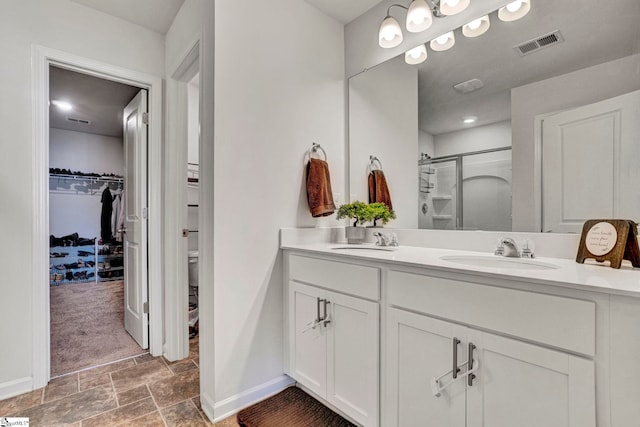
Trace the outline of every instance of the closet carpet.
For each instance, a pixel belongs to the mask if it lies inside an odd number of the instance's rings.
[[[52,377],[111,362],[128,357],[145,353],[124,329],[124,281],[113,281],[111,282],[68,284],[50,287],[51,362],[51,373]]]

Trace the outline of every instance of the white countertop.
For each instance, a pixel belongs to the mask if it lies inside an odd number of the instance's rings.
[[[534,258],[535,262],[556,265],[558,269],[538,270],[499,268],[467,265],[441,259],[441,257],[454,256],[473,256],[488,257],[494,255],[490,253],[407,246],[400,246],[394,251],[382,251],[366,249],[334,249],[350,245],[332,243],[316,243],[312,244],[295,244],[283,245],[281,249],[340,257],[352,261],[357,260],[378,261],[394,265],[428,268],[434,270],[471,274],[479,276],[518,280],[533,283],[612,294],[640,297],[640,270],[624,265],[620,270],[593,263],[580,264],[572,260],[557,258]]]

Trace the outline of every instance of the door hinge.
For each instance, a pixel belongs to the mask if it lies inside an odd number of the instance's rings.
[[[148,302],[144,302],[143,305],[143,312],[144,314],[148,314],[149,312],[149,306]]]
[[[142,120],[143,124],[148,125],[149,121],[149,116],[147,112],[143,112],[142,115]]]
[[[148,219],[148,208],[144,207],[143,209],[142,207],[142,215],[143,219]]]

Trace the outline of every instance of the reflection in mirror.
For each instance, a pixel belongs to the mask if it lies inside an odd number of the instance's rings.
[[[579,3],[535,0],[528,15],[516,22],[501,22],[495,12],[489,15],[490,29],[480,37],[466,38],[460,29],[455,29],[456,45],[443,53],[429,50],[427,60],[419,65],[406,65],[403,54],[349,79],[350,199],[367,201],[366,168],[370,154],[381,158],[398,219],[390,225],[401,228],[418,228],[577,232],[584,219],[598,217],[640,219],[640,191],[623,188],[622,181],[640,181],[640,124],[614,135],[623,123],[639,123],[640,103],[635,96],[618,116],[610,109],[591,112],[595,104],[640,90],[640,26],[635,24],[640,14],[640,1],[619,0],[603,15],[600,1],[583,0]],[[573,126],[574,121],[557,115],[587,107],[591,116],[579,129]]]

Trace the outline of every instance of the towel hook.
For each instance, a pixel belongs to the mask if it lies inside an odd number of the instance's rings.
[[[324,156],[324,160],[326,161],[327,160],[327,156],[325,151],[319,143],[313,142],[312,146],[308,152],[309,158],[311,158],[312,153],[318,153],[318,151],[321,151]]]
[[[376,166],[378,170],[382,170],[383,168],[381,161],[375,156],[371,155],[370,154],[369,171],[373,171]],[[377,162],[377,166],[376,164]]]

